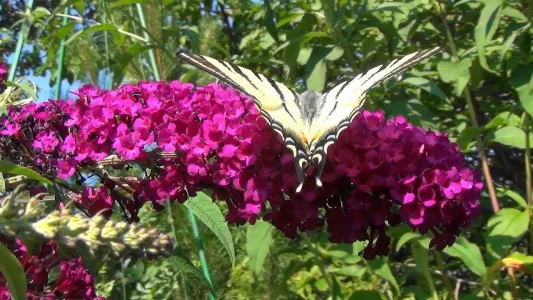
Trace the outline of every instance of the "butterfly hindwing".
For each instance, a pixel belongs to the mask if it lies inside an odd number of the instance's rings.
[[[223,82],[244,93],[252,97],[261,114],[267,121],[271,127],[283,137],[285,145],[292,151],[295,162],[298,178],[302,185],[304,178],[303,170],[308,163],[308,154],[309,150],[306,142],[306,138],[308,134],[308,128],[302,118],[299,106],[299,98],[298,94],[286,86],[263,75],[245,68],[237,66],[232,63],[197,54],[186,52],[179,52],[175,54],[188,63],[210,74]]]

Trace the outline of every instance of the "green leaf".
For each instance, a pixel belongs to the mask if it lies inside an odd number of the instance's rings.
[[[2,173],[0,171],[0,193],[5,194],[6,192],[6,188],[5,179]]]
[[[315,288],[319,291],[324,292],[328,290],[328,286],[326,280],[324,278],[320,278],[314,282],[314,284]]]
[[[27,177],[28,178],[44,183],[52,185],[54,184],[49,180],[43,177],[38,173],[28,168],[20,166],[11,162],[7,161],[0,161],[0,172],[5,173],[16,175],[22,175]]]
[[[453,246],[446,248],[442,251],[451,256],[461,259],[470,270],[482,278],[485,278],[486,273],[486,269],[482,254],[478,246],[473,243],[469,242],[465,237],[459,236]]]
[[[458,96],[462,94],[464,89],[468,83],[470,79],[470,68],[472,65],[472,61],[470,58],[466,58],[458,62],[442,61],[438,63],[437,68],[439,75],[443,81],[453,83],[454,87],[454,93]]]
[[[121,51],[115,58],[115,62],[112,66],[112,71],[114,75],[113,78],[113,85],[117,85],[123,81],[126,69],[132,59],[136,58],[140,54],[146,50],[152,48],[149,46],[144,46],[140,43],[134,43],[128,47],[125,51]]]
[[[32,22],[36,22],[38,19],[51,15],[50,11],[43,7],[36,7],[32,12]]]
[[[500,126],[501,125],[507,125],[516,127],[520,127],[521,125],[521,121],[519,116],[513,113],[509,112],[502,112],[495,117],[488,123],[484,127],[488,129]]]
[[[388,11],[405,14],[408,10],[407,3],[395,2],[386,2],[379,5],[378,5],[376,9],[373,10],[377,11]]]
[[[128,5],[137,4],[137,3],[142,4],[147,4],[150,2],[147,0],[119,0],[107,6],[108,9],[112,9]]]
[[[403,288],[402,299],[405,300],[419,300],[434,299],[420,286],[407,286]]]
[[[275,21],[275,15],[271,7],[270,0],[265,0],[264,3],[265,7],[264,22],[267,30],[270,35],[277,41],[279,40],[278,35],[277,29],[274,19]]]
[[[516,19],[517,21],[525,23],[529,22],[528,18],[521,12],[513,7],[507,6],[502,11],[502,15],[505,15]]]
[[[533,62],[531,62],[527,65],[520,64],[513,69],[509,81],[512,87],[517,91],[520,102],[523,108],[533,117]]]
[[[521,211],[513,208],[503,208],[488,220],[485,240],[487,244],[487,251],[493,258],[498,259],[505,255],[514,242],[518,240],[528,229],[529,221],[529,215],[528,210]]]
[[[332,267],[328,268],[328,271],[333,274],[339,274],[339,275],[355,277],[360,278],[366,273],[366,268],[364,268],[356,264],[355,265],[343,266],[345,267],[338,268],[334,268]]]
[[[417,238],[421,237],[420,236],[418,233],[412,232],[407,232],[401,236],[398,241],[396,245],[396,251],[399,251],[401,247],[411,240]]]
[[[461,150],[461,151],[466,152],[470,150],[470,147],[472,142],[475,138],[477,135],[482,134],[485,130],[485,128],[481,127],[476,128],[470,127],[466,127],[466,128],[462,130],[459,137],[456,142],[459,146]]]
[[[68,35],[75,27],[78,23],[74,21],[70,21],[72,22],[68,22],[66,25],[62,25],[56,32],[56,38],[59,40],[65,39]]]
[[[181,30],[182,34],[188,38],[192,52],[198,52],[200,49],[200,41],[198,33],[198,29],[197,26],[188,26],[181,28]]]
[[[83,31],[83,33],[88,34],[88,33],[106,31],[117,31],[117,29],[115,25],[113,24],[94,24]]]
[[[448,99],[442,91],[434,82],[422,77],[410,77],[405,79],[404,79],[401,83],[414,85],[444,100]]]
[[[4,277],[7,283],[10,293],[14,300],[24,300],[27,288],[26,281],[26,277],[23,269],[19,261],[7,247],[0,242],[0,272]]]
[[[184,204],[188,208],[217,236],[228,253],[233,267],[235,264],[235,253],[233,241],[229,228],[219,207],[213,202],[211,198],[202,192],[198,192],[196,196],[188,199]]]
[[[297,19],[303,17],[303,13],[299,12],[294,12],[296,13],[292,13],[281,19],[276,23],[276,27],[279,28],[280,28],[284,25],[291,22],[292,21]]]
[[[478,22],[475,28],[475,38],[477,46],[479,58],[480,63],[482,67],[488,71],[493,72],[490,68],[487,63],[486,56],[486,51],[485,47],[492,39],[495,33],[500,21],[501,17],[501,13],[503,1],[501,0],[485,0],[484,3],[485,5],[481,12]]]
[[[272,231],[273,227],[270,223],[263,221],[259,220],[253,225],[249,225],[247,229],[247,239],[246,248],[248,256],[250,259],[249,264],[251,269],[256,276],[259,275],[263,267],[264,262],[269,252],[272,241]]]
[[[175,266],[176,266],[178,270],[184,273],[191,274],[200,279],[200,283],[204,286],[208,288],[214,294],[213,290],[210,283],[207,280],[203,274],[190,260],[183,252],[180,248],[176,248],[173,253],[167,260]]]
[[[330,61],[334,61],[342,57],[344,53],[344,51],[342,48],[338,47],[333,47],[331,51],[325,58],[326,60]]]
[[[38,99],[37,98],[36,89],[35,91],[35,86],[29,82],[18,82],[18,83],[14,81],[5,81],[2,83],[6,86],[11,87],[15,87],[21,89],[24,93],[26,95],[34,100]]]
[[[512,126],[505,126],[487,135],[486,139],[494,141],[505,145],[522,149],[525,149],[526,145],[525,141],[526,137],[525,133],[522,129]],[[533,136],[530,136],[530,143],[533,144]]]
[[[530,273],[533,273],[533,256],[526,255],[522,253],[518,252],[514,252],[508,256],[503,260],[508,260],[513,266],[517,266],[521,269],[526,270]]]
[[[377,291],[369,290],[360,290],[354,292],[350,295],[349,300],[369,299],[370,300],[380,300],[385,299],[387,298],[383,298]]]
[[[395,293],[399,295],[400,293],[400,289],[395,277],[393,276],[392,272],[388,263],[381,258],[376,258],[376,259],[368,261],[369,268],[370,267],[373,271],[373,272],[387,281],[394,287]]]
[[[527,209],[528,207],[528,205],[526,201],[521,195],[516,192],[506,188],[498,187],[497,186],[496,190],[501,193],[505,195],[513,200],[519,205],[522,207]]]
[[[437,64],[437,68],[439,75],[443,81],[447,82],[451,82],[459,79],[460,78],[465,77],[469,78],[470,76],[469,68],[471,67],[472,63],[471,59],[467,58],[460,61],[461,62],[442,61]]]
[[[308,60],[304,72],[305,76],[306,86],[308,90],[321,91],[325,88],[326,78],[327,66],[325,60],[325,58],[330,51],[331,50],[323,47],[314,47]]]

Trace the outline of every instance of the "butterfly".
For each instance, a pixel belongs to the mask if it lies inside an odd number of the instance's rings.
[[[421,61],[442,51],[439,47],[412,53],[401,58],[393,60],[389,63],[375,67],[348,80],[342,82],[323,94],[315,91],[306,91],[300,94],[286,86],[254,71],[236,65],[232,63],[201,55],[183,51],[176,52],[177,57],[194,66],[210,74],[228,85],[253,98],[255,104],[262,115],[273,129],[281,135],[287,148],[292,152],[296,168],[296,172],[299,184],[295,192],[300,192],[303,186],[306,169],[313,163],[317,168],[315,175],[316,185],[321,188],[322,184],[320,179],[326,160],[327,150],[338,138],[341,131],[347,128],[358,113],[362,108],[369,90],[385,80],[390,78],[411,67]]]

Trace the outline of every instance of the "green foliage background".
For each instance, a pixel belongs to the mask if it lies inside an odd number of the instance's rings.
[[[201,234],[213,281],[215,296],[220,299],[325,299],[329,297],[347,299],[430,299],[449,298],[472,299],[529,299],[532,291],[533,233],[531,229],[531,115],[533,111],[533,73],[532,30],[533,3],[526,0],[399,1],[303,0],[220,0],[140,1],[69,0],[65,1],[35,1],[30,14],[25,14],[24,1],[7,1],[0,5],[0,53],[5,57],[14,51],[16,37],[24,21],[32,25],[26,35],[28,48],[21,57],[20,75],[57,70],[57,54],[61,40],[66,39],[65,77],[71,82],[78,80],[108,88],[124,83],[157,78],[167,81],[176,79],[204,84],[215,80],[176,59],[173,52],[180,48],[231,61],[269,76],[296,88],[320,90],[372,67],[421,49],[443,46],[445,52],[408,71],[400,79],[388,81],[371,92],[366,109],[383,109],[388,117],[403,114],[414,124],[447,133],[460,146],[472,167],[482,169],[486,181],[481,201],[484,213],[454,245],[441,253],[427,249],[429,238],[420,236],[405,227],[392,228],[393,248],[388,258],[365,261],[357,255],[364,245],[331,245],[322,231],[290,241],[264,222],[252,226],[230,227],[235,254],[235,268],[232,264],[223,231],[228,229],[218,223],[201,224]],[[176,233],[182,253],[168,260],[132,263],[104,260],[94,261],[99,293],[112,299],[207,299],[209,288],[198,269],[188,267],[183,258],[189,258],[200,268],[185,206],[175,205],[169,215],[144,208],[141,221]],[[147,30],[142,29],[138,12],[146,16]],[[65,16],[68,24],[60,25]]]

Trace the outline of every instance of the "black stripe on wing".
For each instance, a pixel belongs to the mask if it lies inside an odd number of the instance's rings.
[[[372,85],[365,89],[363,93],[369,90],[380,83],[392,77],[401,73],[407,69],[413,66],[419,62],[442,51],[444,49],[438,47],[431,49],[426,49],[418,52],[410,59],[395,67],[394,69]],[[353,78],[344,82],[340,84],[341,88],[336,92],[335,99],[337,99],[347,86],[351,83],[365,77],[372,69],[369,69]],[[395,59],[390,62],[386,64],[381,65],[379,69],[373,74],[360,83],[360,86],[364,86],[368,81],[373,80],[375,76],[380,75],[380,71],[381,72],[395,63],[402,60],[405,56],[399,59]],[[324,93],[324,96],[328,95],[330,91]],[[406,56],[414,54],[413,53],[406,55]],[[332,87],[334,88],[338,86]]]
[[[318,187],[322,186],[322,183],[320,179],[322,173],[326,162],[327,155],[327,151],[330,146],[337,141],[341,132],[345,129],[349,127],[356,115],[360,112],[363,105],[365,101],[364,97],[355,108],[351,111],[349,116],[338,123],[337,126],[328,129],[321,135],[316,143],[316,147],[311,154],[309,160],[315,164],[317,168],[315,175],[316,183]],[[330,114],[335,110],[334,108]]]
[[[423,50],[417,53],[411,58],[407,61],[403,62],[401,65],[395,66],[395,68],[385,76],[371,86],[367,90],[372,88],[376,85],[394,76],[399,74],[423,60],[442,51],[443,49],[439,47],[435,47],[437,48]],[[405,57],[401,57],[403,58],[396,59],[387,64],[383,64],[379,70],[374,74],[365,80],[361,85],[363,85],[370,80],[375,76],[393,64],[401,60]],[[365,76],[368,71],[362,74],[361,78]]]
[[[256,105],[261,106],[260,100],[256,96],[251,94],[249,90],[239,84],[230,77],[225,74],[232,73],[239,76],[254,88],[258,94],[264,94],[264,92],[244,73],[242,68],[232,63],[209,57],[209,58],[214,60],[220,65],[217,66],[207,60],[205,56],[200,55],[184,51],[177,51],[176,56],[188,63],[208,73],[243,93],[248,95],[255,99]],[[256,76],[262,83],[270,85],[282,102],[286,101],[285,96],[281,91],[278,83],[271,79],[266,77],[263,75],[251,70],[245,69]],[[297,94],[291,89],[287,88],[296,98]]]

